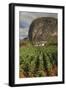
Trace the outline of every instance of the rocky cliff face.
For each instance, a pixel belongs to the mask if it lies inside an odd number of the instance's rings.
[[[41,17],[36,19],[35,19],[30,26],[29,33],[29,40],[33,42],[33,43],[42,41],[46,41],[50,38],[54,38],[56,41],[57,37],[58,26],[57,19],[56,18],[48,17]]]

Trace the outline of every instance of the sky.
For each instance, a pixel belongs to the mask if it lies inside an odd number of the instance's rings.
[[[42,13],[38,12],[28,12],[20,11],[19,14],[19,39],[21,40],[27,37],[28,37],[28,33],[30,25],[34,19],[35,20],[36,18],[43,17],[51,17],[58,18],[58,17],[57,13],[48,13],[42,12],[44,13],[40,12]]]

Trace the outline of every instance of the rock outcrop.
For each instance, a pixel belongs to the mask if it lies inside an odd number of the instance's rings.
[[[33,42],[33,43],[37,42],[46,41],[50,39],[48,38],[55,38],[53,39],[57,40],[57,36],[58,26],[58,22],[56,18],[50,17],[42,17],[35,19],[31,24],[29,30],[29,40]]]

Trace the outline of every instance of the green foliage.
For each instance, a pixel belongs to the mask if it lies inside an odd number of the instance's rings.
[[[43,47],[35,47],[31,45],[32,46],[26,47],[20,47],[20,65],[19,63],[20,67],[20,72],[21,70],[25,73],[24,76],[27,77],[37,77],[50,76],[51,75],[51,71],[53,67],[53,65],[56,65],[57,67],[57,47],[58,46],[54,45]]]

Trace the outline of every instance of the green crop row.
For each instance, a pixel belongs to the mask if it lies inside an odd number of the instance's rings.
[[[57,46],[53,46],[43,47],[36,47],[33,46],[29,47],[20,47],[20,62],[19,67],[20,65],[20,70],[19,70],[21,75],[22,73],[23,75],[22,76],[20,75],[21,79],[23,77],[21,76],[27,77],[40,77],[49,76],[53,76],[57,75]]]

